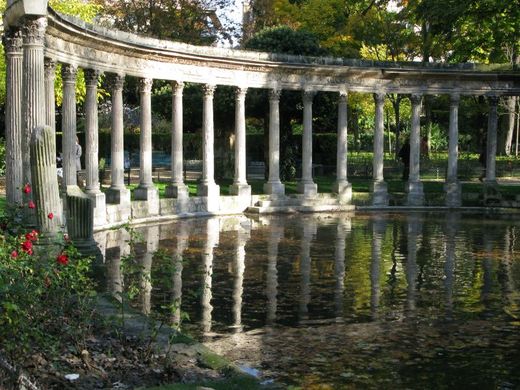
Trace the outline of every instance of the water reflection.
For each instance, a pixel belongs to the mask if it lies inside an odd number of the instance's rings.
[[[500,387],[497,378],[520,386],[520,365],[505,356],[520,349],[520,241],[516,239],[519,223],[508,219],[486,219],[478,215],[429,213],[389,214],[380,213],[376,215],[312,215],[250,218],[234,217],[189,220],[139,229],[146,243],[135,252],[140,266],[138,275],[131,275],[122,265],[132,253],[127,231],[112,231],[95,236],[106,255],[104,288],[119,298],[134,278],[138,283],[140,292],[134,304],[145,313],[157,311],[171,325],[190,333],[233,360],[245,362],[264,370],[285,383],[302,386],[325,385],[336,387],[351,384],[355,387],[429,387],[433,377],[442,386],[464,380],[485,383],[484,387]],[[446,362],[460,370],[446,370]],[[165,256],[154,256],[160,248]],[[476,365],[485,365],[477,370],[471,369]]]

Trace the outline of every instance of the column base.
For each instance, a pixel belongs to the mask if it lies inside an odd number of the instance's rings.
[[[92,199],[94,210],[94,226],[102,226],[106,224],[106,198],[104,193],[100,192],[91,192],[86,194]]]
[[[461,207],[461,185],[459,181],[454,181],[452,182],[446,182],[444,185],[444,189],[446,193],[445,203],[447,207]]]
[[[251,186],[247,184],[233,184],[229,186],[229,194],[231,195],[235,195],[243,197],[250,197],[251,195]]]
[[[117,204],[121,205],[126,204],[130,205],[131,199],[130,191],[126,188],[109,188],[106,193],[106,203],[109,204]]]
[[[318,192],[317,184],[313,182],[299,182],[297,186],[297,191],[302,194],[305,196],[303,197],[308,197],[312,198],[317,196]]]
[[[159,194],[158,190],[154,187],[139,187],[134,190],[134,199],[137,200],[147,201],[143,203],[145,203],[146,215],[150,216],[159,214]]]
[[[189,197],[189,189],[187,185],[183,184],[184,183],[179,184],[175,183],[177,184],[171,184],[167,186],[165,191],[165,195],[167,198],[171,198],[184,199]]]
[[[500,191],[496,180],[485,180],[483,186],[482,201],[485,206],[491,206],[500,204],[502,200],[502,196]]]
[[[277,182],[268,182],[263,184],[263,191],[267,194],[276,196],[280,197],[285,195],[285,185],[279,181]]]
[[[420,206],[424,205],[424,200],[423,183],[420,181],[410,181],[406,184],[407,200],[407,206]]]
[[[207,211],[210,212],[218,211],[220,202],[220,188],[218,184],[212,183],[210,184],[202,183],[197,186],[197,196],[207,197]]]
[[[370,184],[371,198],[373,206],[388,206],[389,200],[387,188],[387,183],[382,180],[380,181],[374,181]]]
[[[333,187],[333,192],[337,194],[340,204],[350,204],[352,200],[352,186],[349,182],[345,181],[336,181]]]

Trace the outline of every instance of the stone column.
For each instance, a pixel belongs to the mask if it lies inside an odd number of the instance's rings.
[[[384,160],[384,109],[385,93],[375,93],[374,97],[376,105],[375,112],[375,125],[374,136],[373,159],[373,182],[371,183],[372,203],[375,206],[384,206],[388,205],[388,199],[387,184],[384,180],[383,172]]]
[[[189,192],[188,187],[184,184],[183,171],[183,95],[184,83],[182,82],[172,81],[172,93],[173,97],[172,104],[172,160],[171,164],[172,174],[172,179],[170,184],[166,189],[166,197],[184,199],[189,196]]]
[[[214,180],[214,133],[213,110],[213,97],[216,86],[214,85],[207,84],[203,86],[204,97],[203,95],[203,135],[202,139],[203,147],[203,167],[202,178],[197,190],[197,194],[200,196],[207,197],[207,211],[217,211],[219,206],[220,189]]]
[[[55,132],[56,128],[55,107],[55,92],[54,88],[55,84],[55,79],[56,63],[53,59],[45,58],[44,66],[45,74],[44,72],[45,94],[46,125],[49,126]]]
[[[298,184],[297,188],[300,193],[304,194],[305,197],[315,197],[317,194],[317,184],[313,183],[312,172],[312,105],[313,99],[316,93],[313,91],[303,91],[303,98],[304,107],[303,118],[302,154],[302,176],[301,180]]]
[[[158,191],[155,187],[152,178],[152,121],[151,98],[151,91],[153,80],[149,78],[140,79],[140,101],[141,105],[140,122],[140,182],[138,187],[134,192],[134,198],[137,200],[147,200],[148,215],[157,215],[159,212],[159,196]]]
[[[99,148],[98,129],[99,131],[98,120],[98,104],[97,99],[98,83],[100,71],[92,69],[86,69],[84,72],[86,86],[85,109],[85,117],[86,123],[85,130],[86,134],[85,139],[85,156],[86,184],[85,191],[92,200],[94,208],[94,226],[103,226],[106,222],[106,203],[105,194],[100,191],[99,172],[99,168],[98,164],[99,158],[98,152]]]
[[[77,186],[77,175],[75,149],[77,133],[76,118],[76,85],[77,67],[73,65],[67,65],[63,64],[61,69],[63,86],[62,119],[62,135],[63,165],[63,190],[66,191],[68,186]]]
[[[420,115],[422,95],[418,94],[412,94],[410,98],[412,105],[412,110],[410,142],[410,158],[409,162],[410,164],[409,179],[406,187],[407,195],[407,205],[412,206],[421,206],[424,202],[423,184],[420,180]]]
[[[6,194],[8,206],[23,203],[22,190],[24,183],[23,164],[21,163],[22,159],[22,139],[24,135],[22,121],[22,94],[23,66],[22,35],[20,30],[10,29],[5,34],[3,38],[3,42],[6,58],[6,93],[5,118],[6,154]]]
[[[22,26],[23,32],[23,56],[22,119],[23,123],[22,144],[22,153],[23,183],[31,183],[31,171],[30,152],[29,147],[32,133],[35,127],[44,125],[46,121],[45,112],[45,95],[44,72],[44,51],[45,33],[47,25],[47,17],[27,18]]]
[[[122,204],[130,205],[130,191],[125,187],[124,180],[124,135],[123,112],[123,104],[122,93],[125,76],[122,74],[111,74],[109,78],[112,98],[112,112],[111,157],[111,185],[107,192],[107,203],[123,205]]]
[[[280,122],[279,105],[281,90],[279,89],[271,89],[269,92],[269,166],[269,177],[267,183],[264,184],[263,189],[266,194],[270,194],[272,196],[284,196],[285,192],[285,187],[280,180]]]
[[[337,147],[337,164],[336,173],[337,177],[334,186],[333,191],[338,194],[338,198],[341,204],[349,204],[352,199],[352,185],[347,180],[347,100],[348,96],[346,91],[341,91],[339,96],[338,109]]]
[[[458,155],[458,114],[460,98],[460,94],[456,93],[451,95],[450,100],[449,144],[448,149],[448,158],[447,177],[445,185],[446,197],[446,206],[451,207],[460,207],[461,203],[461,185],[458,179],[457,173]]]
[[[498,100],[499,100],[498,96],[489,96],[489,109],[487,139],[487,150],[486,169],[486,173],[485,182],[488,184],[496,184],[496,162],[497,140],[497,127],[498,117],[497,110]]]
[[[247,184],[246,171],[247,166],[246,157],[246,135],[245,112],[245,99],[247,91],[247,88],[237,87],[236,92],[235,121],[235,172],[234,181],[229,190],[231,195],[237,195],[247,197],[251,197],[251,186]]]

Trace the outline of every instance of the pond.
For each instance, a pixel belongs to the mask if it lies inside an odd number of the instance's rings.
[[[306,214],[248,218],[244,216],[181,220],[167,224],[137,228],[130,236],[136,240],[135,256],[129,256],[128,231],[97,233],[97,239],[106,250],[107,289],[115,292],[138,286],[134,302],[142,311],[180,328],[239,365],[258,370],[262,379],[305,388],[490,388],[511,389],[520,387],[520,221],[514,216],[494,216],[466,213],[377,213],[334,214]]]

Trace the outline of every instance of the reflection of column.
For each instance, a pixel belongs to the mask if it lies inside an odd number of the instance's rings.
[[[120,302],[122,301],[123,284],[123,280],[121,270],[121,266],[122,248],[118,247],[112,247],[106,249],[106,266],[107,288],[107,292]]]
[[[141,309],[143,313],[147,315],[150,314],[151,306],[151,294],[152,290],[151,269],[154,255],[158,248],[159,240],[159,226],[149,226],[145,231],[143,235],[146,243],[146,249],[141,262],[140,278],[141,300]]]
[[[188,197],[188,187],[184,184],[183,173],[183,94],[184,82],[172,81],[172,88],[173,99],[172,104],[172,158],[172,177],[170,185],[166,189],[166,196],[176,198],[184,198]]]
[[[245,111],[245,101],[247,90],[247,88],[239,88],[236,89],[235,124],[235,170],[234,181],[229,190],[230,194],[242,196],[251,196],[251,186],[247,184],[246,175],[246,134]]]
[[[207,237],[203,252],[203,272],[201,304],[202,312],[201,324],[203,333],[206,334],[211,331],[212,321],[212,312],[213,308],[211,304],[212,294],[211,290],[212,286],[213,262],[213,253],[214,247],[218,244],[219,236],[219,219],[209,219],[207,222]]]
[[[73,186],[77,185],[76,145],[76,93],[76,83],[77,67],[73,65],[62,65],[63,98],[62,107],[62,126],[63,174],[63,189],[66,190],[68,186]]]
[[[97,99],[98,83],[100,71],[92,69],[87,69],[84,71],[86,87],[85,110],[85,133],[85,154],[86,184],[85,191],[93,201],[94,213],[94,226],[100,226],[106,224],[106,205],[105,194],[100,191],[98,158],[99,145],[98,126],[98,106]]]
[[[417,255],[418,237],[421,231],[421,224],[420,217],[416,214],[411,214],[407,216],[407,223],[408,227],[407,232],[407,240],[408,244],[407,249],[406,270],[407,290],[407,310],[409,315],[412,315],[415,310],[415,299],[417,275]]]
[[[151,97],[151,92],[153,80],[149,78],[143,78],[139,80],[140,100],[140,180],[139,185],[134,192],[134,198],[137,200],[148,200],[148,211],[149,215],[156,215],[159,211],[158,196],[158,191],[155,187],[152,178],[152,120]]]
[[[6,58],[6,87],[5,120],[6,152],[5,158],[6,168],[6,191],[7,201],[10,206],[22,203],[23,172],[22,155],[24,135],[22,125],[22,94],[23,64],[22,37],[20,29],[10,29],[4,33],[3,42]]]
[[[245,267],[245,247],[246,243],[249,238],[249,231],[239,230],[238,233],[235,251],[234,278],[233,301],[233,306],[232,310],[233,314],[233,326],[239,333],[242,329],[241,315],[242,305],[243,282]]]
[[[483,242],[484,250],[486,257],[482,261],[483,281],[481,293],[481,300],[487,310],[490,303],[490,297],[492,292],[493,278],[493,240],[490,233],[485,229],[483,232]]]
[[[380,296],[380,287],[379,283],[380,273],[380,263],[382,259],[382,252],[381,254],[383,236],[385,231],[385,221],[375,216],[373,223],[373,234],[372,241],[371,262],[370,274],[371,284],[371,314],[373,319],[378,319],[378,312]]]
[[[492,184],[496,182],[496,169],[495,171],[496,163],[497,141],[497,124],[498,120],[497,107],[499,98],[496,96],[490,96],[489,99],[489,114],[488,119],[487,142],[486,174],[485,181]]]
[[[444,267],[444,274],[445,278],[444,282],[445,288],[445,303],[446,315],[450,318],[453,308],[453,294],[454,276],[455,264],[456,242],[456,235],[458,226],[459,214],[453,213],[449,213],[446,218],[445,233],[445,243],[446,259]]]
[[[269,177],[268,182],[264,184],[264,192],[273,195],[285,195],[285,189],[284,184],[281,183],[280,178],[280,128],[279,107],[279,103],[281,92],[279,89],[271,89],[269,92],[269,108],[270,106],[269,115]]]
[[[413,206],[421,206],[424,202],[423,184],[420,180],[420,115],[422,95],[417,94],[413,94],[410,98],[412,105],[412,112],[410,142],[409,171],[409,178],[406,189],[408,194],[407,199],[407,204]]]
[[[112,118],[111,141],[111,185],[107,192],[106,199],[107,203],[120,204],[130,204],[130,191],[125,187],[124,180],[124,136],[123,113],[123,97],[122,95],[125,77],[123,74],[111,74],[110,78],[112,101]]]
[[[299,313],[300,321],[308,319],[308,305],[310,301],[310,289],[311,267],[311,257],[310,252],[311,246],[311,242],[317,232],[317,226],[316,221],[311,218],[304,222],[303,234],[301,243],[300,266],[301,277],[300,290],[301,297],[300,298]]]
[[[510,225],[506,227],[504,234],[504,254],[500,263],[499,270],[499,275],[498,279],[501,284],[501,290],[502,288],[504,306],[505,310],[511,309],[515,302],[513,296],[515,289],[514,284],[514,280],[512,272],[512,255],[514,240],[512,243],[512,237],[514,237],[514,232],[510,231],[515,228]]]
[[[180,328],[181,322],[182,285],[183,257],[183,252],[187,249],[189,242],[189,226],[187,221],[180,220],[175,224],[178,228],[176,235],[177,242],[173,257],[173,284],[171,325],[176,329]]]
[[[313,182],[312,171],[312,105],[314,97],[316,93],[313,91],[303,91],[303,102],[304,106],[303,110],[303,124],[302,147],[302,175],[301,180],[298,184],[298,191],[308,197],[314,197],[317,193],[317,184]]]
[[[278,247],[283,235],[283,226],[279,226],[275,224],[269,225],[270,234],[268,240],[267,254],[268,260],[266,280],[267,309],[266,324],[269,325],[273,325],[276,319],[277,303],[277,296],[278,280],[277,265]]]
[[[374,141],[373,152],[374,150],[373,163],[373,180],[371,184],[372,198],[372,205],[383,206],[388,204],[387,184],[384,180],[383,172],[384,162],[384,109],[385,93],[375,93],[374,97],[376,105],[375,110],[375,120]]]
[[[203,132],[202,136],[203,156],[203,170],[201,179],[197,189],[197,195],[207,197],[208,205],[208,211],[214,211],[218,208],[218,204],[220,193],[220,189],[214,180],[214,133],[213,110],[213,97],[216,86],[207,84],[203,86]]]
[[[452,94],[450,98],[449,146],[448,155],[448,162],[447,177],[445,185],[446,197],[446,206],[451,207],[459,207],[461,204],[461,185],[458,179],[457,173],[458,157],[458,114],[460,98],[460,94]]]
[[[347,92],[345,91],[340,92],[338,107],[338,122],[337,157],[337,169],[336,167],[337,174],[336,181],[334,185],[334,191],[336,192],[341,203],[350,203],[352,196],[352,185],[347,180]]]
[[[350,223],[350,219],[342,219],[338,221],[336,236],[335,251],[335,268],[334,272],[335,278],[335,309],[336,321],[343,321],[343,302],[345,271],[345,250],[347,233],[351,230]]]

